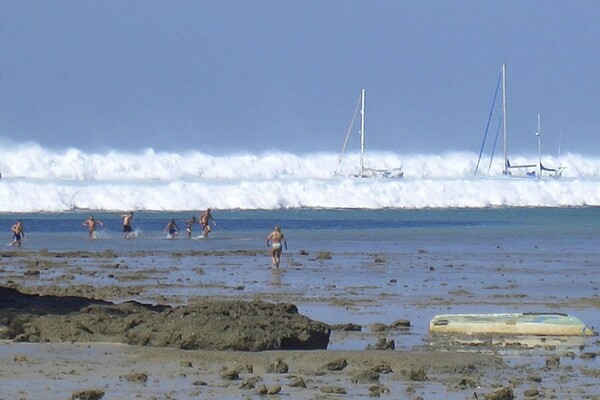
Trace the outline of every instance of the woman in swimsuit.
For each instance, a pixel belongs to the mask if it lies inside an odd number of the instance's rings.
[[[164,232],[168,232],[169,238],[170,239],[171,239],[178,235],[179,228],[174,219],[171,219],[170,221],[165,228]]]
[[[267,238],[266,241],[267,247],[271,247],[270,253],[272,260],[272,268],[279,268],[281,254],[282,252],[282,242],[284,246],[287,251],[287,242],[285,241],[283,233],[281,232],[281,228],[278,224]],[[269,242],[272,241],[272,244]]]

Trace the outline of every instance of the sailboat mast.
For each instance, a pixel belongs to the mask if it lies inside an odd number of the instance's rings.
[[[506,64],[502,64],[502,85],[503,93],[502,97],[503,123],[503,141],[504,161],[504,165],[503,174],[506,175],[508,174],[508,167],[509,161],[508,161],[507,138],[507,124],[506,101]]]
[[[359,176],[363,176],[364,166],[364,148],[365,126],[365,89],[361,89],[361,119],[360,142],[360,157]]]
[[[538,178],[542,179],[542,158],[541,160],[542,154],[541,131],[540,114],[541,113],[538,113],[537,117],[537,122],[538,128],[536,134],[538,138],[538,165],[539,169],[538,174]]]

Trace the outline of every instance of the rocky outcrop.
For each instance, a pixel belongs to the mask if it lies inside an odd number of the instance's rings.
[[[78,297],[29,295],[10,288],[0,287],[0,338],[18,341],[39,342],[118,342],[134,345],[173,347],[185,349],[260,351],[265,350],[299,350],[326,349],[329,342],[330,328],[327,324],[312,320],[299,314],[295,305],[286,303],[276,304],[257,301],[249,302],[208,300],[191,305],[174,307],[149,305],[136,302],[128,302],[120,304]]]

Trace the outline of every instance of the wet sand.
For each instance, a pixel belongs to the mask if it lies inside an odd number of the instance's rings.
[[[345,331],[341,325],[332,330],[328,350],[246,352],[193,350],[108,343],[36,343],[5,341],[0,348],[0,398],[12,399],[65,398],[143,399],[154,398],[258,398],[264,390],[286,398],[363,398],[376,395],[385,398],[431,399],[504,398],[512,393],[515,398],[598,399],[600,344],[598,338],[468,338],[462,341],[429,337],[426,324],[436,313],[459,312],[556,311],[577,315],[592,327],[599,323],[600,303],[598,284],[588,259],[572,254],[550,254],[533,249],[527,254],[504,254],[499,250],[490,259],[477,254],[442,255],[423,250],[408,253],[326,252],[288,251],[280,270],[268,269],[268,256],[263,251],[165,252],[30,252],[26,250],[5,252],[0,262],[1,284],[24,293],[58,296],[75,296],[118,303],[132,300],[155,305],[194,305],[209,300],[235,300],[292,303],[307,317],[330,324],[355,324],[361,331]],[[410,327],[393,324],[399,321],[410,320]],[[385,350],[370,350],[380,343]]]
[[[291,351],[260,352],[186,351],[174,349],[98,344],[25,344],[1,346],[3,398],[69,398],[78,391],[101,391],[110,399],[141,398],[253,398],[258,396],[262,385],[273,391],[279,386],[279,394],[288,398],[308,399],[337,393],[356,398],[368,397],[373,390],[392,398],[425,396],[430,399],[433,393],[444,393],[448,390],[462,392],[463,398],[468,393],[482,390],[476,388],[484,376],[502,367],[502,362],[497,358],[474,353],[444,353],[442,358],[433,353],[386,351]],[[470,376],[473,383],[461,384],[462,376]]]

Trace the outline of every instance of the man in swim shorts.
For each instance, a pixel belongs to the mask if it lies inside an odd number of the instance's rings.
[[[121,218],[123,218],[123,225],[124,239],[128,238],[128,236],[133,230],[131,226],[131,222],[134,213],[131,210],[129,213],[121,215]]]
[[[287,242],[285,241],[283,233],[281,232],[281,228],[278,224],[267,238],[266,241],[267,247],[271,247],[270,253],[272,260],[272,268],[279,268],[281,253],[282,255],[282,243],[287,251]],[[270,240],[272,242],[270,245]]]
[[[87,226],[89,231],[89,238],[92,239],[96,239],[97,237],[96,226],[98,223],[101,227],[103,224],[100,220],[95,220],[94,216],[90,215],[90,216],[87,220],[82,223],[82,226]]]
[[[216,222],[212,216],[210,207],[205,212],[200,215],[200,219],[199,220],[201,225],[203,229],[203,238],[207,238],[209,233],[211,230],[210,225],[209,227],[209,222],[212,221],[213,225],[216,226]]]
[[[18,220],[11,228],[11,230],[13,233],[13,240],[11,244],[13,246],[21,246],[22,242],[22,238],[26,237],[25,236],[23,227],[22,220]]]

